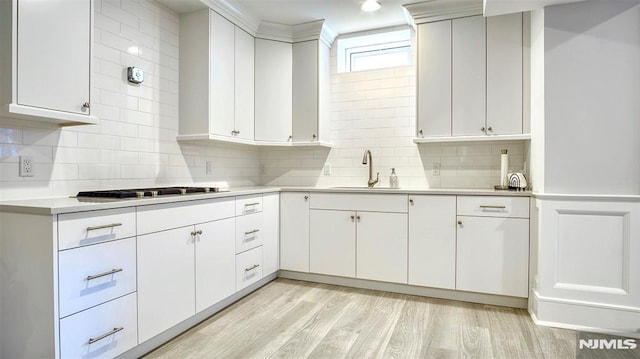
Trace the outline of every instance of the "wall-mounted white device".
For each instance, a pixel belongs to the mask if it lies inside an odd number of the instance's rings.
[[[128,81],[129,82],[133,84],[139,84],[143,82],[144,80],[144,73],[142,69],[135,67],[128,67],[127,73]]]

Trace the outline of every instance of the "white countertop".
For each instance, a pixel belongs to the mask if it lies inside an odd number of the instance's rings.
[[[522,192],[516,191],[497,191],[489,189],[419,189],[401,188],[395,189],[379,187],[372,189],[364,187],[296,187],[252,186],[231,188],[226,192],[204,193],[198,193],[183,195],[169,195],[150,198],[133,198],[121,199],[99,198],[86,198],[80,199],[73,197],[64,197],[18,200],[0,202],[0,211],[7,212],[14,212],[41,215],[52,215],[66,213],[138,206],[217,198],[283,191],[295,192],[332,193],[363,193],[416,195],[421,194],[456,195],[489,195],[512,196],[530,196],[532,192],[526,191]]]

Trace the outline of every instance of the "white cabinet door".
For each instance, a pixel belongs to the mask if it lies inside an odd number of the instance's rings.
[[[456,196],[423,196],[417,195],[410,197],[409,215],[408,284],[415,285],[451,289],[455,289],[456,257]]]
[[[209,31],[209,46],[210,52],[209,56],[210,70],[210,92],[209,96],[211,132],[213,134],[225,136],[232,136],[234,129],[234,30],[234,25],[220,15],[211,10],[209,18],[210,22]]]
[[[350,277],[355,277],[356,271],[355,262],[356,264],[356,226],[355,219],[356,213],[351,211],[317,210],[310,210],[310,272],[314,273]]]
[[[279,245],[280,211],[280,197],[279,193],[265,193],[262,198],[263,202],[262,213],[263,223],[262,228],[263,232],[262,236],[263,242],[263,275],[265,276],[276,272],[279,268]]]
[[[521,297],[528,297],[529,229],[529,219],[513,218],[474,217],[458,216],[457,243],[457,262],[456,289],[460,290]]]
[[[193,225],[151,234],[139,236],[137,240],[138,312],[139,342],[143,342],[164,331],[195,314],[194,244],[191,234],[194,229]]]
[[[357,212],[357,278],[402,283],[407,283],[407,214],[391,213]]]
[[[486,68],[485,51],[485,20],[483,16],[473,16],[452,20],[452,51],[453,55],[452,68],[452,132],[453,136],[468,135],[485,135],[485,118]]]
[[[304,272],[309,272],[309,193],[305,192],[293,192],[289,193],[283,192],[280,197],[280,226],[281,230],[280,239],[280,268],[284,270],[288,270]]]
[[[269,141],[284,142],[288,141],[292,135],[292,47],[290,43],[261,39],[255,39],[255,141]]]
[[[254,66],[254,37],[237,27],[235,27],[235,125],[236,136],[243,139],[254,140],[254,75],[255,71]]]
[[[235,271],[235,217],[222,220],[196,225],[195,230],[203,233],[196,235],[195,256],[195,296],[196,313],[209,307],[233,294],[236,288]]]
[[[487,126],[493,129],[488,134],[519,134],[523,132],[522,116],[523,74],[523,67],[522,13],[488,17],[486,21],[487,41]]]
[[[418,124],[417,129],[418,137],[429,136],[451,136],[451,20],[446,20],[418,25],[418,102]]]
[[[318,133],[318,83],[319,79],[318,74],[318,40],[293,43],[293,141],[313,141],[317,139]]]
[[[17,103],[22,105],[67,112],[88,115],[90,109],[83,109],[83,104],[90,101],[90,85],[91,9],[92,1],[57,1],[19,0],[18,5],[18,18],[17,22],[18,40],[17,65]]]

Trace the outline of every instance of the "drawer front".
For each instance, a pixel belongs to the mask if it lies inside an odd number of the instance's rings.
[[[236,197],[236,216],[238,216],[260,212],[262,212],[262,193],[257,195],[253,195],[241,196]]]
[[[138,235],[170,229],[227,218],[233,217],[235,210],[235,197],[228,197],[218,199],[189,201],[176,203],[142,206],[138,207],[137,214],[137,230]]]
[[[408,196],[400,194],[349,194],[327,193],[311,193],[310,209],[317,209],[346,210],[354,210],[380,212],[389,212],[408,213]]]
[[[58,215],[58,241],[60,250],[68,249],[86,245],[96,244],[102,242],[136,236],[136,216],[134,207],[125,208],[62,214]]]
[[[529,197],[488,196],[457,196],[457,215],[470,216],[499,217],[506,217],[529,218]]]
[[[237,280],[236,285],[236,290],[240,290],[258,281],[262,278],[262,247],[258,247],[242,253],[241,253],[236,256],[236,276]]]
[[[59,291],[60,317],[64,317],[88,308],[127,294],[136,291],[136,246],[135,237],[121,240],[59,252]]]
[[[136,293],[128,295],[76,314],[60,320],[60,358],[113,358],[136,346],[138,341],[137,334]]]
[[[244,216],[236,217],[236,254],[256,247],[262,245],[263,230],[262,219],[262,213],[255,213]]]

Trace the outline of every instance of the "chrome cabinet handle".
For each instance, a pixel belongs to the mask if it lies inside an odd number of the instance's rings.
[[[361,219],[361,218],[358,214],[356,217],[356,218],[359,223]]]
[[[413,199],[409,199],[409,201],[410,205],[414,205],[414,200]]]
[[[482,127],[481,130],[483,133],[486,133],[486,128],[484,127]]]
[[[90,110],[90,103],[88,102],[84,102],[81,108],[82,112],[86,112],[89,108]]]
[[[457,220],[457,224],[459,225],[462,225],[463,223],[463,222],[459,220],[458,222]]]
[[[257,229],[255,229],[251,231],[247,231],[246,230],[245,235],[247,235],[259,232],[261,230]]]
[[[479,207],[482,209],[506,209],[506,206],[492,205],[480,205]]]
[[[196,230],[198,231],[193,231],[189,234],[191,234],[191,236],[195,237],[197,235],[201,235],[203,234],[203,230]]]
[[[313,134],[312,137],[314,140],[318,137],[317,136],[316,134]]]
[[[418,132],[418,133],[421,137],[423,135],[423,131],[421,128]]]
[[[253,267],[245,268],[245,272],[248,272],[254,269],[259,267],[260,265],[258,264],[254,264],[256,265],[251,266]]]
[[[86,277],[87,282],[88,281],[98,278],[111,275],[120,272],[124,271],[123,270],[122,268],[117,268],[106,272],[94,275],[90,275]]]
[[[111,228],[115,227],[122,226],[122,223],[110,223],[112,224],[108,224],[96,226],[91,226],[86,228],[86,230],[87,232],[95,230],[103,229],[107,228]]]
[[[304,198],[304,199],[306,202],[309,198],[309,196],[305,195]]]
[[[246,207],[251,206],[255,206],[260,204],[260,202],[256,202],[252,203],[248,203],[244,205]]]
[[[115,328],[114,328],[110,331],[97,337],[93,338],[89,338],[88,343],[88,344],[92,344],[103,339],[112,335],[124,329],[124,327],[117,327]]]
[[[488,127],[487,129],[490,133],[491,132],[493,131],[492,127]]]
[[[289,135],[288,137],[288,141],[291,141],[292,139],[292,135]]]
[[[353,215],[351,215],[350,218],[353,223],[355,219],[355,216]]]

